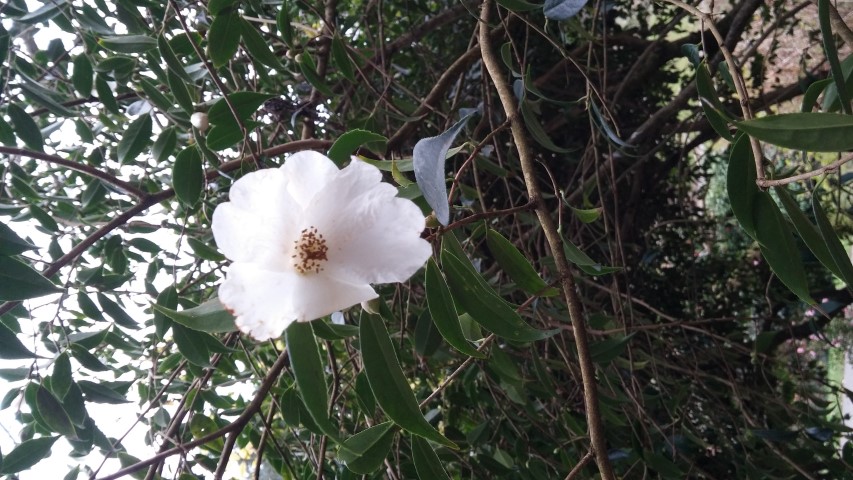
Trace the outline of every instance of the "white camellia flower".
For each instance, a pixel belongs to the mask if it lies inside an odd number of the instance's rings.
[[[247,174],[234,183],[230,191],[230,201],[221,204],[214,210],[212,229],[218,248],[233,262],[219,290],[219,300],[235,315],[237,328],[259,340],[278,337],[292,321],[310,321],[378,296],[370,284],[404,282],[423,265],[431,253],[430,244],[419,236],[426,223],[421,210],[410,200],[399,198],[395,187],[381,181],[381,173],[377,168],[357,159],[341,170],[321,153],[303,151],[290,156],[281,168],[261,170]]]

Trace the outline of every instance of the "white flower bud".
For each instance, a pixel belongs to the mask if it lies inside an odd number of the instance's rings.
[[[199,132],[204,133],[207,129],[209,125],[208,116],[205,112],[194,112],[191,117],[191,122],[192,126],[196,128]]]

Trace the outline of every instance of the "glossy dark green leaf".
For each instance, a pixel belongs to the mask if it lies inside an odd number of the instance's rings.
[[[251,117],[260,107],[265,101],[275,96],[273,95],[247,91],[242,91],[229,94],[228,99],[236,111],[240,121],[244,121]],[[236,125],[232,112],[224,98],[219,98],[210,109],[208,113],[208,120],[213,125]]]
[[[750,120],[735,122],[738,128],[753,137],[772,144],[793,149],[818,152],[841,152],[853,149],[853,116],[832,113],[814,112],[802,112],[798,113],[778,114]]]
[[[324,321],[317,321],[311,324],[316,336],[325,340],[339,340],[358,336],[358,326],[355,325],[327,323]]]
[[[146,149],[151,140],[152,134],[152,117],[147,114],[143,114],[128,126],[118,144],[117,151],[117,157],[119,162],[123,164],[131,162]]]
[[[328,152],[328,157],[336,163],[340,167],[350,160],[352,154],[361,146],[369,143],[378,142],[387,142],[387,138],[381,135],[366,130],[354,129],[343,134],[337,139]]]
[[[73,62],[73,71],[71,79],[75,88],[83,98],[88,98],[92,92],[94,84],[94,73],[92,63],[86,55],[83,54],[76,56]]]
[[[236,331],[235,318],[216,297],[203,303],[195,307],[185,310],[177,311],[158,304],[151,305],[154,310],[161,313],[176,322],[190,329],[203,332],[212,333],[223,333]]]
[[[834,36],[831,29],[830,12],[832,5],[829,0],[818,0],[818,18],[821,31],[826,58],[829,64],[837,94],[840,101],[842,110],[845,114],[849,115],[853,114],[853,109],[851,108],[849,92],[847,90],[846,81],[838,55]]]
[[[150,104],[165,112],[171,110],[174,102],[161,92],[159,86],[154,81],[144,78],[140,78],[139,83]]]
[[[782,282],[803,301],[809,304],[815,303],[810,295],[804,267],[791,231],[784,219],[778,207],[767,192],[761,192],[755,199],[753,214],[756,230],[756,237],[763,255],[771,269]]]
[[[105,295],[101,293],[97,293],[97,298],[103,312],[112,318],[115,322],[117,324],[126,328],[134,329],[140,329],[138,324],[130,315],[129,316],[119,304],[110,299]]]
[[[165,162],[169,156],[173,154],[177,143],[177,133],[174,127],[169,127],[161,131],[152,147],[152,158],[158,163]]]
[[[479,324],[497,335],[513,341],[525,342],[544,339],[557,334],[557,330],[547,331],[537,330],[528,325],[513,308],[489,287],[467,259],[461,260],[444,249],[441,254],[442,265],[453,299]]]
[[[278,70],[284,69],[278,58],[270,49],[268,43],[263,37],[254,25],[241,18],[242,32],[242,39],[246,49],[255,60],[268,67]]]
[[[276,23],[278,28],[282,35],[282,39],[284,40],[285,44],[292,48],[293,44],[293,27],[291,24],[291,16],[289,2],[285,0],[276,18]]]
[[[831,78],[816,81],[810,85],[803,96],[801,111],[804,112],[811,112],[817,102],[818,97],[822,94],[833,81]]]
[[[331,422],[328,412],[329,405],[328,388],[318,346],[310,323],[304,322],[293,322],[285,331],[286,342],[291,361],[291,365],[301,396],[310,415],[322,432],[337,443],[341,443],[337,429]]]
[[[609,274],[621,270],[621,267],[604,266],[592,259],[572,243],[563,238],[564,253],[569,261],[578,266],[581,270],[590,275],[595,276]]]
[[[30,149],[38,151],[43,151],[44,141],[40,130],[33,118],[20,107],[12,102],[7,105],[7,112],[10,118],[14,130],[19,139]]]
[[[173,338],[178,350],[189,362],[202,367],[206,367],[210,365],[210,351],[206,343],[201,337],[202,333],[185,327],[178,324],[172,324],[172,330]]]
[[[12,126],[0,115],[0,143],[9,146],[15,147],[17,143],[14,130]]]
[[[112,371],[112,368],[103,363],[99,358],[87,350],[86,348],[79,344],[70,344],[70,350],[74,358],[86,369],[96,372]]]
[[[615,337],[591,343],[589,347],[589,351],[593,362],[601,364],[607,364],[611,362],[622,354],[630,340],[634,334]]]
[[[103,37],[97,42],[104,48],[120,53],[143,53],[149,50],[158,48],[157,39],[144,35],[120,35],[122,36]]]
[[[337,67],[344,77],[351,82],[355,82],[356,80],[352,62],[348,54],[344,41],[341,36],[336,34],[333,38],[331,46],[332,56]]]
[[[15,300],[22,300],[39,297],[53,293],[62,291],[49,280],[37,272],[27,265],[11,257],[0,257],[0,300],[4,301]]]
[[[0,256],[6,256],[17,255],[26,251],[38,249],[39,248],[19,236],[10,228],[5,223],[0,223]]]
[[[411,440],[412,448],[412,456],[419,480],[450,480],[450,478],[442,465],[440,460],[431,446],[426,440],[416,436],[412,436]]]
[[[421,413],[416,399],[403,373],[394,351],[394,347],[383,322],[379,316],[362,314],[360,324],[360,349],[365,372],[377,403],[392,421],[409,432],[418,435],[454,449],[458,448],[455,443],[447,439],[428,423]]]
[[[33,103],[40,105],[56,115],[60,117],[70,117],[77,116],[75,112],[61,104],[65,99],[59,97],[56,91],[48,89],[40,84],[35,80],[21,73],[17,72],[22,81],[19,85],[24,96]]]
[[[95,81],[95,87],[98,98],[106,110],[114,114],[120,114],[119,106],[114,94],[108,83],[101,75],[97,75]]]
[[[785,186],[778,186],[775,190],[795,228],[798,234],[805,244],[812,252],[821,264],[831,271],[839,278],[843,279],[842,273],[832,256],[819,230],[807,217],[800,209],[799,205],[792,197]]]
[[[845,248],[842,244],[832,226],[817,197],[813,195],[812,199],[813,209],[818,229],[823,241],[827,248],[836,268],[831,270],[836,270],[840,273],[839,277],[849,286],[853,286],[853,266]]]
[[[230,12],[235,6],[237,0],[210,0],[207,5],[208,13],[214,16]]]
[[[201,196],[204,187],[205,177],[200,151],[194,146],[189,146],[180,152],[176,158],[172,173],[172,186],[178,199],[186,205],[191,206],[197,203]]]
[[[187,240],[188,245],[190,246],[196,256],[202,259],[217,262],[222,262],[227,258],[219,252],[212,244],[212,242],[204,242],[189,236]]]
[[[62,399],[68,391],[71,385],[72,379],[72,373],[71,364],[67,353],[63,352],[58,356],[54,362],[53,369],[50,378],[51,378],[50,387],[51,391],[57,398]]]
[[[742,134],[737,137],[730,150],[727,174],[727,191],[733,214],[741,226],[751,238],[756,238],[756,228],[753,215],[755,200],[761,192],[756,183],[756,168],[749,137]]]
[[[130,400],[110,386],[104,383],[98,383],[86,380],[81,380],[76,383],[88,402],[114,404],[130,403]]]
[[[339,458],[346,463],[347,468],[354,473],[366,475],[374,472],[382,466],[391,449],[395,431],[391,421],[375,425],[360,432],[345,440],[343,444],[348,450],[342,449],[339,454]]]
[[[325,96],[330,97],[335,95],[324,79],[319,76],[316,72],[316,66],[310,53],[304,52],[297,57],[297,62],[302,75],[309,84]]]
[[[0,359],[5,359],[9,360],[14,359],[22,359],[35,358],[38,356],[26,348],[22,342],[18,339],[17,335],[4,324],[0,322]]]
[[[236,12],[229,12],[215,17],[209,28],[207,39],[207,53],[215,68],[219,68],[227,64],[234,56],[238,49],[241,36],[242,27],[241,18]]]
[[[75,436],[75,431],[73,424],[57,398],[47,389],[43,386],[39,384],[36,394],[36,403],[40,416],[51,431],[67,436]]]
[[[449,344],[462,353],[477,358],[485,358],[484,354],[476,350],[467,340],[462,330],[450,291],[435,261],[431,257],[427,263],[425,286],[427,301],[431,318],[441,335]]]
[[[182,63],[175,54],[168,40],[163,35],[159,35],[157,39],[157,45],[161,56],[165,62],[169,72],[173,73],[186,82],[192,82],[192,80],[187,73],[185,68]]]
[[[572,150],[557,146],[545,131],[541,124],[537,115],[527,100],[522,101],[520,110],[524,119],[525,125],[533,138],[543,147],[556,153],[567,153]]]
[[[186,113],[191,114],[193,113],[195,103],[189,89],[188,85],[192,85],[170,70],[167,75],[169,87],[178,104]]]
[[[447,193],[445,163],[448,151],[455,139],[473,115],[471,113],[466,115],[446,131],[437,136],[420,139],[416,144],[413,151],[413,162],[416,181],[426,201],[434,210],[438,221],[443,225],[448,225],[450,214]]]
[[[522,289],[531,294],[541,296],[553,296],[559,294],[559,290],[549,286],[541,278],[528,260],[512,243],[495,230],[488,229],[486,239],[489,250],[495,259],[507,275]]]
[[[724,108],[719,98],[706,64],[704,62],[696,68],[696,84],[703,110],[705,115],[715,132],[723,138],[733,142],[734,138],[728,128],[728,124],[722,113]]]
[[[0,465],[0,474],[9,475],[27,470],[36,464],[50,453],[51,447],[60,437],[41,437],[25,441],[18,445],[11,451],[3,457],[2,465]]]

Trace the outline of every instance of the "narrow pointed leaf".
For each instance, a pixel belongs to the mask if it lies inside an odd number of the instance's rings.
[[[40,415],[48,427],[53,431],[69,437],[75,436],[75,429],[70,419],[60,403],[51,392],[41,385],[39,385],[36,394],[36,403]]]
[[[735,123],[738,128],[753,137],[772,144],[793,149],[817,152],[840,152],[853,149],[853,116],[833,113],[813,112],[801,112],[797,113],[779,114]]]
[[[37,272],[27,265],[11,257],[0,257],[0,300],[4,301],[15,300],[22,300],[39,297],[49,294],[62,291],[55,286],[52,282]]]
[[[234,56],[238,49],[241,36],[242,26],[241,22],[242,18],[235,12],[231,12],[217,15],[211,24],[208,33],[207,39],[208,43],[207,48],[207,53],[215,68],[221,67],[228,63]]]
[[[416,436],[411,437],[412,451],[412,455],[418,477],[421,480],[451,480],[442,465],[440,460],[430,444],[425,440]]]
[[[719,98],[706,64],[703,62],[696,68],[696,84],[699,95],[703,111],[712,128],[723,138],[729,141],[733,141],[734,139],[728,127],[728,123],[722,113],[724,108]]]
[[[14,449],[4,456],[0,470],[0,474],[8,475],[20,472],[29,469],[49,454],[52,446],[60,437],[41,437],[34,439],[28,440],[16,446]]]
[[[236,111],[240,121],[245,121],[255,113],[265,101],[275,96],[273,95],[249,91],[233,92],[228,95],[228,99]],[[210,109],[208,113],[209,122],[213,125],[237,126],[232,112],[224,98],[220,98]]]
[[[304,52],[298,57],[297,62],[301,72],[306,81],[314,88],[325,96],[330,97],[334,95],[334,94],[330,87],[326,84],[325,80],[316,73],[317,68],[312,56],[309,52]]]
[[[351,82],[355,82],[356,81],[352,63],[347,52],[347,50],[343,40],[340,35],[335,35],[331,43],[332,56],[337,67],[345,78]]]
[[[496,231],[488,229],[486,239],[489,250],[506,274],[521,288],[530,294],[542,296],[553,296],[559,294],[559,290],[549,286],[539,275],[524,255],[508,240]]]
[[[3,324],[0,322],[0,359],[5,359],[9,360],[14,359],[20,359],[37,358],[37,355],[27,349],[21,341],[17,337],[15,333]]]
[[[795,228],[798,234],[805,244],[812,252],[821,264],[831,271],[839,278],[843,280],[842,273],[830,252],[827,245],[818,229],[800,209],[798,204],[784,186],[778,186],[775,190]]]
[[[135,160],[137,156],[145,150],[151,140],[152,132],[152,120],[151,116],[147,114],[143,114],[129,125],[118,144],[117,151],[118,161],[123,164]]]
[[[564,253],[569,261],[578,266],[581,270],[590,275],[595,276],[609,274],[621,270],[621,267],[606,266],[602,265],[598,262],[596,262],[587,255],[576,246],[564,238],[563,241]]]
[[[379,316],[362,314],[360,325],[360,348],[365,371],[376,401],[389,418],[405,430],[454,449],[458,448],[454,443],[443,436],[428,423],[421,413],[416,399],[403,373],[395,353],[393,344],[382,320]]]
[[[84,53],[76,57],[73,62],[73,71],[71,79],[76,90],[80,93],[83,98],[87,98],[91,95],[94,84],[94,73],[92,63]]]
[[[72,380],[72,371],[68,353],[64,352],[56,358],[51,375],[50,390],[57,398],[62,399],[66,394],[70,388]]]
[[[105,37],[100,39],[98,43],[105,48],[120,53],[143,53],[149,50],[158,48],[157,39],[143,35],[120,35],[122,36]]]
[[[203,333],[189,329],[178,324],[172,324],[172,330],[173,338],[178,350],[189,362],[202,367],[206,367],[210,365],[210,351],[206,343],[199,336]]]
[[[572,150],[561,147],[555,144],[545,131],[540,122],[536,114],[531,107],[527,100],[522,100],[520,110],[524,119],[525,125],[533,138],[542,146],[551,151],[558,153],[567,153]]]
[[[38,151],[43,151],[44,141],[40,129],[34,121],[32,117],[16,104],[9,103],[7,107],[7,113],[9,114],[12,126],[19,139],[30,149]]]
[[[6,224],[0,223],[0,255],[5,256],[17,255],[29,250],[34,250],[39,248],[19,236],[10,228]]]
[[[341,444],[338,431],[329,418],[328,411],[329,406],[328,389],[318,346],[310,323],[304,322],[293,322],[285,331],[286,342],[291,361],[291,365],[300,394],[311,417],[322,432],[337,443]]]
[[[849,286],[853,285],[853,266],[845,248],[842,244],[832,226],[817,197],[812,197],[813,208],[818,229],[823,240],[840,274],[839,277]]]
[[[159,35],[157,41],[158,49],[167,66],[168,70],[187,82],[192,82],[192,80],[181,62],[175,54],[171,46],[165,36]]]
[[[756,169],[750,143],[749,136],[740,134],[731,146],[727,174],[727,191],[733,214],[741,226],[749,236],[756,239],[756,228],[753,213],[755,202],[761,191],[756,184]]]
[[[284,69],[279,60],[270,49],[268,43],[254,26],[246,20],[241,19],[242,31],[242,38],[245,46],[249,53],[255,60],[268,67],[278,70]]]
[[[235,321],[234,317],[216,297],[195,307],[185,310],[177,311],[158,304],[151,305],[153,309],[172,319],[174,321],[190,329],[208,333],[224,333],[236,331]]]
[[[470,113],[464,117],[446,131],[435,137],[421,139],[415,145],[413,153],[413,162],[416,181],[422,192],[426,201],[435,211],[437,220],[443,225],[447,225],[450,217],[447,195],[445,164],[446,155],[455,138],[474,114]]]
[[[803,301],[809,304],[815,303],[810,295],[804,267],[791,231],[784,219],[778,207],[767,192],[762,192],[755,198],[754,213],[754,220],[756,228],[756,237],[763,255],[771,269],[786,286]]]
[[[466,338],[462,330],[450,291],[435,261],[431,257],[427,265],[425,287],[429,311],[433,322],[441,335],[449,344],[462,353],[477,358],[485,358],[484,354],[476,350]]]
[[[98,302],[101,306],[103,311],[115,321],[115,323],[126,328],[134,329],[138,329],[140,328],[138,324],[131,316],[127,314],[121,306],[101,293],[97,293]]]
[[[338,457],[345,462],[348,469],[354,473],[365,475],[373,473],[381,467],[392,446],[395,431],[393,422],[388,421],[374,426],[357,433],[342,443],[349,451],[341,449]]]

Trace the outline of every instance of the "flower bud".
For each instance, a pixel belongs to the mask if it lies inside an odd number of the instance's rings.
[[[436,213],[431,213],[430,215],[426,217],[425,222],[427,228],[436,228],[440,226],[440,224],[435,214]]]
[[[199,132],[204,133],[207,129],[209,125],[208,116],[205,112],[196,112],[192,114],[190,121],[193,127],[195,127]]]

